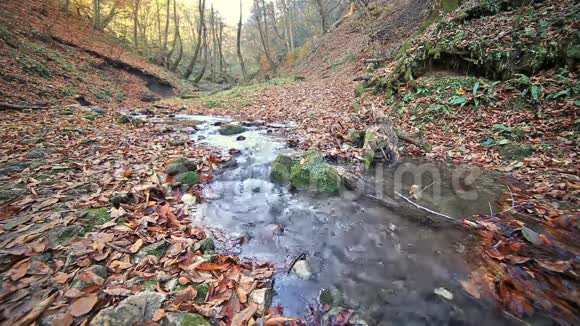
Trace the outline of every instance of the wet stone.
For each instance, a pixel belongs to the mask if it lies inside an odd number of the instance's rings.
[[[272,303],[272,288],[262,288],[254,290],[250,293],[249,300],[251,303],[255,303],[258,307],[257,311],[262,314],[269,309]]]
[[[222,135],[233,135],[241,133],[247,130],[243,127],[239,125],[235,124],[225,124],[227,125],[222,125],[219,130],[219,133]]]
[[[182,157],[175,159],[169,163],[170,164],[166,167],[165,171],[168,175],[173,176],[190,171],[195,171],[197,168],[197,163],[193,161],[183,157]]]

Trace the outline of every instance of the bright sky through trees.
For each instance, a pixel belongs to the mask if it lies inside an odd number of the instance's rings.
[[[240,14],[239,5],[239,0],[209,0],[207,5],[209,9],[212,3],[215,9],[219,11],[221,15],[225,20],[228,25],[235,25],[239,20],[239,12]],[[243,0],[243,10],[244,22],[249,17],[252,4],[252,0]],[[188,0],[193,1],[195,0]]]

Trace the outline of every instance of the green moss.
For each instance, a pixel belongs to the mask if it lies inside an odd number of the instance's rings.
[[[226,124],[222,126],[221,126],[219,130],[219,133],[223,135],[232,135],[241,133],[245,131],[246,129],[243,127],[239,125],[235,124]]]
[[[200,178],[199,176],[196,172],[190,171],[182,173],[176,175],[175,178],[176,182],[187,185],[193,185],[201,183],[200,182]]]
[[[323,156],[315,152],[308,152],[301,160],[290,169],[290,182],[292,186],[299,190],[310,190],[320,192],[337,192],[341,181],[340,177],[334,168],[324,161]]]
[[[525,145],[514,143],[509,143],[498,148],[498,149],[504,159],[510,161],[520,160],[527,157],[533,155],[536,150],[534,146],[529,145]]]
[[[295,155],[289,154],[279,154],[274,161],[272,165],[271,173],[270,175],[272,180],[280,184],[287,184],[290,179],[290,169],[296,164],[300,162],[300,157]]]
[[[84,220],[85,224],[83,228],[85,232],[92,232],[96,227],[104,224],[112,220],[107,208],[103,207],[104,208],[91,208],[86,210],[82,213],[83,215],[82,220]]]
[[[204,302],[210,287],[211,286],[207,283],[198,283],[200,284],[193,285],[193,287],[197,292],[197,294],[195,300],[196,302],[200,303]]]
[[[319,302],[322,304],[332,305],[333,303],[333,297],[331,291],[328,289],[322,289],[319,296]]]

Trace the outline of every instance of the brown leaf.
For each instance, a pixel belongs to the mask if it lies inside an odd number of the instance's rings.
[[[235,315],[232,319],[231,326],[242,326],[253,316],[256,311],[258,307],[258,305],[254,303],[251,303],[248,307]]]
[[[135,253],[139,251],[139,250],[143,244],[143,240],[142,239],[138,239],[130,248],[129,250],[131,253]]]
[[[103,285],[105,280],[90,270],[85,270],[79,274],[79,279],[84,282],[88,284],[90,284]]]
[[[162,319],[166,316],[166,313],[164,309],[157,309],[154,313],[153,318],[152,320],[156,322],[160,321]]]
[[[34,306],[32,310],[26,315],[22,318],[18,319],[12,326],[25,326],[33,324],[37,320],[39,316],[43,314],[46,309],[52,305],[59,293],[55,293],[50,296]]]
[[[7,274],[10,278],[12,281],[16,281],[20,279],[26,275],[30,267],[29,262],[28,263],[29,258],[22,260],[15,264],[7,273]]]
[[[570,263],[567,261],[559,261],[555,262],[546,260],[535,260],[541,267],[552,272],[563,273],[570,269],[571,267]]]
[[[66,273],[62,272],[57,272],[59,273],[55,274],[53,278],[56,283],[60,284],[64,284],[69,280],[70,276]]]
[[[86,314],[91,311],[98,301],[98,296],[95,294],[88,294],[88,295],[80,298],[73,302],[69,308],[69,312],[75,317],[79,317]]]

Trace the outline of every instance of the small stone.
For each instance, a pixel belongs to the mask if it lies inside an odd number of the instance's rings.
[[[35,147],[30,150],[27,156],[28,159],[43,159],[48,158],[52,151],[48,149],[39,147]]]
[[[311,278],[312,277],[312,273],[310,269],[310,267],[306,260],[298,260],[294,265],[292,269],[292,270],[300,279],[307,280]]]
[[[155,292],[142,292],[126,298],[117,305],[109,308],[103,309],[92,319],[89,325],[94,326],[125,325],[131,325],[142,322],[151,320],[156,310],[160,308],[161,304],[165,299],[165,295]]]
[[[130,194],[119,194],[121,195],[116,195],[110,198],[109,197],[109,202],[113,207],[118,208],[122,204],[126,204],[130,202]]]
[[[272,301],[272,288],[260,288],[262,289],[257,289],[251,292],[249,297],[249,301],[254,304],[259,305],[257,311],[262,314],[270,308]]]
[[[103,115],[106,114],[106,110],[102,108],[96,106],[92,106],[94,107],[91,107],[90,111],[95,114],[99,115]]]
[[[442,287],[441,287],[434,290],[434,293],[448,300],[452,300],[453,298],[453,294],[449,291],[446,289]]]
[[[192,205],[196,203],[196,197],[190,194],[184,194],[181,199],[182,203],[186,204],[187,205]]]
[[[166,291],[171,292],[177,287],[178,283],[178,279],[176,278],[173,279],[165,283],[164,288]]]
[[[165,170],[165,173],[171,176],[173,176],[190,171],[195,171],[197,168],[197,163],[193,161],[183,157],[180,157],[175,159],[169,163]]]
[[[238,141],[242,141],[246,140],[246,137],[239,135],[241,136],[239,136],[235,139]]]

